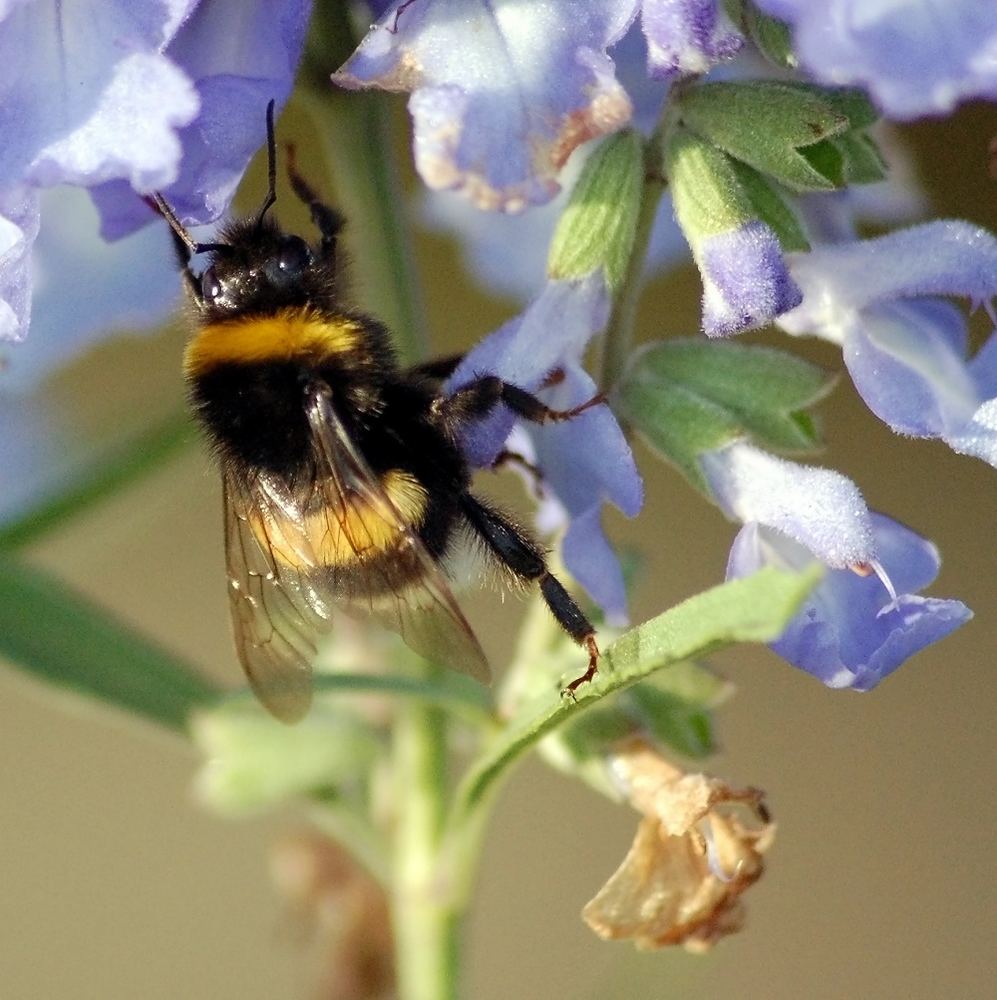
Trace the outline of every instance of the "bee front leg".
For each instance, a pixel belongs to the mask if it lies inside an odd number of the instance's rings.
[[[583,611],[548,568],[542,548],[526,531],[489,505],[466,492],[461,498],[461,507],[466,520],[474,532],[505,568],[523,582],[536,582],[548,607],[562,629],[577,643],[585,647],[589,657],[587,670],[565,687],[563,694],[573,698],[576,688],[595,677],[598,667],[599,651],[596,641],[594,628]]]
[[[440,397],[436,407],[446,418],[460,425],[470,421],[482,419],[492,412],[499,403],[503,403],[518,416],[535,423],[558,422],[568,420],[579,415],[592,407],[606,403],[605,395],[601,392],[576,407],[566,410],[557,410],[549,407],[532,393],[492,375],[485,375],[477,378],[447,397]]]

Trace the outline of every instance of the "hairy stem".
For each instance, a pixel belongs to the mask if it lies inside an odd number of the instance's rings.
[[[446,716],[441,708],[415,700],[399,704],[394,736],[395,828],[392,900],[399,995],[402,1000],[447,1000],[456,996],[457,985],[459,916],[443,856],[443,826],[448,780],[448,745]]]

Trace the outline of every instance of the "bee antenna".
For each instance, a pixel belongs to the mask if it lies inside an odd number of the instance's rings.
[[[266,213],[276,200],[276,147],[274,121],[274,110],[275,102],[272,98],[267,105],[266,114],[268,165],[268,192],[255,220],[258,229],[261,225]]]

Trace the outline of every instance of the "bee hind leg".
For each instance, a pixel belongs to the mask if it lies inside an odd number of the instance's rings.
[[[465,493],[461,499],[461,507],[465,518],[475,533],[505,568],[520,580],[538,584],[545,602],[560,626],[577,643],[585,647],[589,656],[587,671],[566,685],[563,693],[572,698],[577,687],[595,677],[598,667],[599,652],[593,626],[576,602],[549,570],[541,547],[527,532],[498,511],[469,493]]]

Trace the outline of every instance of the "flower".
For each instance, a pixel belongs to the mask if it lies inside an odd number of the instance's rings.
[[[940,438],[957,452],[973,455],[997,466],[997,335],[969,360],[965,319],[957,309],[933,296],[962,294],[975,303],[984,303],[993,316],[992,300],[997,293],[997,239],[987,232],[962,221],[940,220],[901,230],[882,237],[818,246],[808,253],[790,255],[790,271],[804,293],[802,305],[778,318],[779,325],[792,334],[811,334],[841,345],[844,359],[856,387],[870,408],[896,431],[913,436]]]
[[[773,842],[775,830],[758,789],[734,789],[719,779],[700,774],[685,774],[661,757],[653,746],[638,738],[619,744],[609,758],[609,767],[618,786],[631,805],[644,814],[633,843],[621,866],[583,910],[583,918],[595,932],[605,939],[632,938],[640,949],[676,944],[701,952],[742,927],[744,912],[740,895],[763,874],[762,856]]]
[[[737,31],[718,0],[642,0],[642,28],[647,40],[648,50],[648,71],[652,77],[660,79],[706,73],[713,64],[731,59],[740,51],[744,44],[744,39]]]
[[[342,86],[412,91],[409,107],[413,120],[416,167],[429,188],[459,190],[480,208],[513,212],[549,200],[559,188],[555,177],[572,151],[588,139],[611,132],[629,121],[632,111],[630,99],[615,78],[614,65],[605,50],[623,36],[637,12],[638,0],[560,0],[526,7],[510,0],[426,0],[387,11],[332,79]]]
[[[877,561],[858,572],[848,569],[831,569],[806,600],[802,609],[771,648],[789,662],[812,674],[829,687],[865,691],[874,687],[914,653],[946,636],[972,617],[972,612],[960,601],[920,597],[917,593],[935,579],[941,562],[936,548],[911,530],[881,514],[871,514]],[[729,579],[749,575],[767,564],[799,571],[815,561],[806,549],[779,532],[757,524],[747,524],[738,535],[730,553],[727,575]]]
[[[997,20],[990,0],[951,0],[943,4],[928,0],[898,3],[893,0],[755,0],[759,8],[792,24],[795,49],[805,68],[818,80],[833,85],[859,85],[867,88],[886,114],[899,120],[950,112],[962,99],[997,97]]]
[[[563,548],[565,566],[613,621],[625,619],[625,593],[622,572],[600,525],[601,504],[608,499],[629,516],[635,516],[643,503],[642,483],[630,449],[610,409],[600,404],[563,423],[524,426],[531,439],[545,482],[557,499],[560,508],[548,507],[548,516],[562,509],[569,522]],[[608,317],[609,302],[603,278],[595,272],[583,281],[551,280],[525,312],[496,331],[469,352],[446,385],[450,394],[482,374],[494,374],[515,385],[536,393],[554,409],[570,409],[592,399],[597,389],[581,365],[581,357],[588,340],[603,328]],[[516,420],[507,407],[501,406],[489,418],[468,428],[463,443],[465,453],[474,467],[492,468]],[[553,372],[561,373],[556,384],[543,386]]]
[[[800,303],[802,295],[788,273],[780,243],[771,228],[756,219],[735,229],[703,238],[698,248],[697,256],[703,283],[703,330],[709,336],[726,336],[765,324]]]
[[[714,499],[727,515],[745,524],[754,523],[776,530],[807,550],[827,565],[838,568],[867,564],[877,558],[872,519],[860,492],[853,482],[836,471],[806,466],[774,456],[745,441],[737,440],[702,455],[700,463]]]
[[[263,138],[263,111],[269,99],[286,100],[301,49],[310,8],[309,0],[280,0],[278,4],[243,0],[132,2],[124,0],[84,0],[68,6],[37,0],[6,5],[0,13],[0,47],[9,69],[0,85],[0,122],[5,137],[0,160],[0,338],[22,340],[28,319],[30,249],[38,224],[37,189],[66,183],[90,188],[102,214],[104,237],[122,236],[155,219],[139,195],[162,189],[186,221],[208,221],[223,212],[249,159]]]

